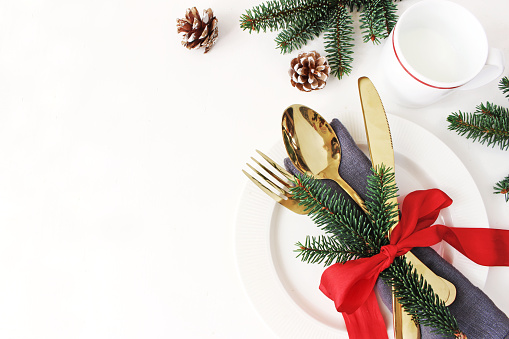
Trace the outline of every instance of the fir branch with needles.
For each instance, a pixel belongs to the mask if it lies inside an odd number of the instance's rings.
[[[502,78],[499,83],[499,88],[506,97],[507,98],[509,98],[509,80],[506,76]]]
[[[367,181],[368,197],[366,204],[369,214],[365,214],[360,208],[351,201],[325,185],[322,181],[315,179],[308,175],[298,174],[291,190],[292,197],[299,200],[301,204],[307,207],[308,213],[315,224],[327,234],[335,238],[334,246],[330,247],[323,238],[306,240],[307,245],[301,246],[296,250],[300,253],[308,251],[314,254],[301,254],[301,258],[313,258],[313,260],[322,261],[329,257],[339,258],[341,262],[362,257],[368,257],[380,252],[381,247],[389,243],[387,233],[394,225],[394,216],[398,213],[393,204],[388,201],[397,195],[394,172],[389,168],[383,165],[372,171]],[[341,255],[336,254],[339,248]],[[312,243],[316,246],[306,246]]]
[[[372,242],[373,226],[371,221],[362,210],[359,209],[345,198],[326,186],[320,181],[306,175],[297,175],[295,185],[291,190],[292,196],[308,208],[308,213],[315,224],[325,232],[333,236],[342,243],[351,254],[351,258],[356,257],[365,257],[378,250],[376,244]]]
[[[350,12],[343,6],[339,5],[332,9],[332,14],[329,19],[328,26],[324,37],[325,49],[331,69],[331,74],[340,79],[344,76],[350,74],[352,69],[351,65],[353,61],[353,30],[352,26],[353,22]]]
[[[495,119],[502,119],[509,117],[509,109],[506,108],[489,102],[485,102],[487,103],[482,103],[477,106],[476,107],[476,112],[475,110],[474,114],[482,115],[485,115]]]
[[[363,33],[363,41],[366,42],[371,41],[376,44],[380,44],[381,40],[387,38],[392,30],[397,21],[397,17],[396,13],[397,7],[393,0],[374,0],[367,3],[362,10],[360,21],[361,25],[360,27]]]
[[[383,164],[372,171],[372,175],[368,177],[367,188],[368,186],[367,194],[366,207],[370,212],[370,216],[374,226],[374,232],[373,237],[377,242],[377,246],[382,247],[385,243],[385,239],[390,229],[394,227],[396,223],[395,217],[398,213],[398,210],[394,208],[394,203],[389,202],[391,199],[398,196],[398,190],[395,184],[395,172],[388,168]]]
[[[495,184],[494,188],[494,193],[496,194],[500,194],[504,195],[505,199],[505,202],[509,202],[509,175],[503,179]]]
[[[288,53],[293,51],[299,49],[315,38],[319,37],[320,33],[325,29],[326,25],[326,21],[320,18],[313,22],[309,23],[296,24],[287,28],[279,33],[275,40],[278,48],[284,53]]]
[[[336,262],[345,262],[357,257],[356,253],[352,252],[349,248],[334,238],[336,237],[321,236],[315,237],[307,236],[303,245],[300,241],[296,243],[297,249],[294,251],[298,253],[297,257],[301,257],[301,260],[308,263],[321,264],[328,266]]]
[[[467,113],[459,111],[450,115],[447,120],[450,124],[449,129],[455,131],[460,135],[477,142],[493,147],[497,145],[503,150],[509,150],[509,117],[507,109],[499,106],[487,103],[486,105],[481,104],[479,107],[485,110],[480,113]],[[487,111],[488,105],[490,109]]]
[[[364,41],[371,41],[378,43],[387,36],[394,26],[397,19],[397,0],[269,0],[248,10],[240,16],[240,27],[250,33],[254,32],[281,31],[275,39],[276,47],[283,53],[288,53],[300,49],[310,41],[324,34],[324,42],[326,53],[331,65],[331,73],[340,79],[351,72],[353,57],[353,23],[351,12],[356,11],[362,11],[361,20],[364,37]]]
[[[301,25],[315,21],[319,18],[327,15],[330,4],[328,0],[270,0],[251,9],[241,16],[240,27],[244,30],[259,32],[276,31],[280,29],[284,29],[292,25],[297,24]]]
[[[450,114],[447,118],[449,125],[449,130],[455,131],[460,135],[477,142],[493,147],[497,145],[503,150],[509,150],[509,109],[489,102],[478,104],[474,113],[465,113],[460,111]],[[499,88],[504,94],[509,92],[509,79],[505,76],[499,83]],[[509,97],[508,93],[505,97]]]
[[[464,137],[492,147],[498,146],[502,151],[509,151],[509,108],[494,104],[490,102],[478,104],[474,113],[465,113],[460,111],[450,114],[447,118],[449,125],[448,129],[455,132]],[[504,194],[507,203],[509,200],[508,194],[509,184],[507,177],[499,182],[494,186],[495,194]],[[509,100],[509,79],[505,75],[499,82],[499,89]]]
[[[431,332],[439,334],[447,337],[452,336],[456,338],[463,338],[463,334],[459,328],[456,320],[444,303],[434,292],[432,288],[422,276],[414,268],[411,263],[407,262],[405,257],[397,257],[389,268],[382,272],[381,277],[385,283],[393,287],[393,290],[404,310],[411,315],[412,319],[417,320],[419,324],[432,328]]]
[[[291,190],[292,196],[308,208],[309,215],[318,227],[325,231],[325,235],[314,237],[307,237],[304,243],[296,242],[298,256],[303,262],[329,265],[363,257],[369,257],[379,253],[382,246],[389,244],[388,232],[394,225],[394,215],[398,213],[390,199],[397,196],[397,188],[393,169],[383,166],[372,169],[372,174],[368,179],[367,186],[368,190],[366,206],[369,214],[364,214],[360,208],[351,201],[324,185],[321,181],[306,175],[297,175]],[[423,325],[432,327],[434,332],[459,338],[464,334],[459,329],[456,321],[445,305],[434,292],[432,288],[404,257],[397,257],[394,261],[380,276],[386,284],[392,286],[404,309]]]

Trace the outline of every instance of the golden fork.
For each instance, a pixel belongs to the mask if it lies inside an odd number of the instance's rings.
[[[257,186],[264,192],[281,205],[298,214],[308,214],[305,210],[305,206],[299,204],[299,201],[294,199],[290,193],[289,190],[292,185],[290,181],[294,179],[294,176],[267,156],[260,151],[256,150],[259,155],[269,164],[274,171],[268,168],[253,157],[250,158],[264,171],[261,172],[247,162],[247,166],[265,183],[269,185],[270,189],[254,177],[244,170],[241,171]],[[265,175],[263,173],[270,175],[277,183],[270,179]]]

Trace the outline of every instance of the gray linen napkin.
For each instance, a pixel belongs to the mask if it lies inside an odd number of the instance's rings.
[[[459,326],[469,339],[509,339],[509,318],[478,288],[471,284],[467,278],[430,248],[415,248],[411,251],[435,273],[447,279],[457,287],[457,295],[455,301],[449,307],[450,311],[456,318]],[[371,162],[357,146],[349,133],[339,120],[333,118],[331,125],[338,137],[341,147],[342,155],[339,173],[362,198],[366,199],[367,186],[366,188],[367,177],[371,174]],[[388,308],[392,310],[392,300],[390,288],[380,278],[376,286],[381,299]],[[421,326],[422,339],[436,339],[447,338],[430,332],[432,328]],[[335,182],[329,180],[325,180],[326,185],[338,191],[344,196],[349,198]],[[285,159],[285,167],[296,175],[297,171],[289,159]]]

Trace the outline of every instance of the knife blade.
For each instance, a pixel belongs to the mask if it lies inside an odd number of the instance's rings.
[[[370,79],[366,77],[360,77],[358,83],[360,96],[363,113],[366,132],[372,166],[378,166],[383,164],[394,169],[394,155],[392,138],[389,125],[383,104],[376,89]]]
[[[373,166],[378,166],[382,163],[395,170],[395,165],[392,139],[389,125],[382,102],[376,89],[370,79],[362,76],[359,80],[359,91],[363,113],[371,160]],[[454,300],[456,295],[456,291],[454,285],[446,280],[437,276],[410,252],[407,252],[407,258],[415,261],[414,267],[423,272],[420,272],[424,277],[432,286],[436,294],[445,302],[446,306],[450,305]],[[395,197],[390,201],[397,204],[397,198]]]
[[[388,121],[382,102],[376,89],[370,79],[366,77],[361,77],[358,81],[359,92],[370,155],[373,167],[376,168],[382,165],[382,164],[395,170],[395,165],[392,138]],[[396,339],[415,339],[420,338],[420,329],[412,320],[410,315],[403,311],[402,306],[393,295],[393,315],[394,335]],[[388,203],[394,203],[394,209],[398,209],[397,198],[393,196]],[[393,221],[398,221],[399,217],[396,213]]]

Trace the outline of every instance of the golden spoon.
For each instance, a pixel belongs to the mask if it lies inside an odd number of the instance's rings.
[[[330,179],[335,181],[362,209],[366,214],[367,211],[363,200],[338,173],[338,169],[341,161],[341,147],[338,139],[335,133],[327,121],[316,112],[305,106],[296,104],[287,108],[283,114],[282,127],[284,144],[290,159],[298,170],[319,179]]]

